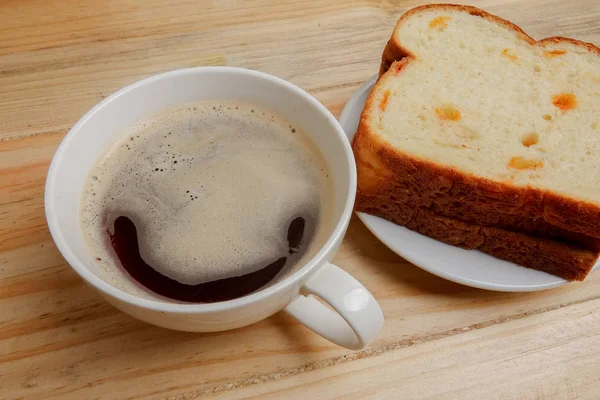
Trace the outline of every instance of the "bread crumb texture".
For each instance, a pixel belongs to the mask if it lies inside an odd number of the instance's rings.
[[[520,170],[535,170],[543,167],[543,161],[528,159],[522,156],[514,156],[510,160],[507,167]]]
[[[439,119],[443,120],[456,121],[460,120],[461,118],[461,112],[455,107],[447,105],[443,106],[437,107],[436,106],[435,111]]]
[[[440,16],[433,19],[429,22],[429,27],[433,29],[443,30],[443,29],[448,27],[448,23],[451,19],[451,17],[447,16]]]
[[[387,107],[387,104],[389,100],[390,92],[389,90],[386,90],[384,93],[379,105],[379,107],[381,111],[385,111]]]
[[[600,55],[593,47],[581,45],[574,41],[551,39],[535,42],[511,26],[479,16],[477,12],[442,5],[419,10],[405,15],[396,27],[388,48],[400,49],[411,57],[396,60],[394,69],[381,76],[372,93],[374,101],[369,107],[367,124],[390,145],[415,158],[432,160],[441,165],[483,178],[500,181],[506,179],[507,165],[515,174],[515,186],[532,187],[599,202],[600,160]],[[537,169],[541,173],[535,180],[531,173],[521,173]]]
[[[513,61],[517,60],[517,56],[510,50],[506,48],[502,50],[501,54],[507,58]]]

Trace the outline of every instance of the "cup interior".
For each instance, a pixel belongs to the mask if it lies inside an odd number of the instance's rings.
[[[108,284],[98,275],[84,242],[80,221],[80,201],[85,182],[93,165],[102,154],[129,126],[142,119],[169,106],[207,100],[241,100],[254,103],[275,111],[295,125],[301,127],[314,141],[330,165],[334,188],[333,222],[329,239],[322,250],[305,266],[273,287],[278,285],[316,264],[330,246],[334,244],[336,234],[342,234],[352,210],[356,186],[356,173],[351,149],[340,125],[324,106],[307,93],[288,82],[260,72],[231,67],[201,67],[164,73],[138,82],[120,90],[100,103],[83,116],[67,135],[56,152],[50,168],[46,185],[46,214],[52,235],[61,252],[77,272],[96,287],[106,291]],[[85,270],[96,276],[93,280]],[[131,296],[121,292],[118,297]]]

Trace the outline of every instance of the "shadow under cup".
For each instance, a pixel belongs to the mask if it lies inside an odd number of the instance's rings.
[[[330,260],[340,244],[352,211],[356,186],[355,168],[348,142],[334,117],[317,101],[305,92],[290,83],[260,72],[230,67],[202,67],[170,72],[145,79],[121,90],[104,100],[83,116],[67,135],[54,156],[47,179],[45,197],[47,218],[52,235],[60,251],[77,273],[106,297],[113,305],[138,318],[157,325],[182,330],[203,331],[220,330],[243,326],[267,317],[280,310],[293,299],[294,293],[283,289],[300,285],[299,280],[315,266]],[[329,238],[313,259],[279,282],[250,295],[221,303],[203,304],[183,304],[175,302],[142,299],[122,291],[105,282],[96,271],[94,261],[85,244],[80,221],[81,196],[91,168],[108,147],[132,124],[170,106],[208,100],[241,100],[271,109],[296,126],[301,127],[317,146],[330,166],[334,197],[332,204]],[[206,318],[197,325],[184,321],[186,325],[161,321],[157,316],[151,317],[139,308],[171,313],[202,312]],[[216,312],[243,306],[250,301],[261,301],[274,294],[279,294],[278,300],[243,318],[236,317],[231,319]],[[211,329],[210,315],[214,313],[214,325]],[[219,304],[227,306],[215,311],[214,307]]]

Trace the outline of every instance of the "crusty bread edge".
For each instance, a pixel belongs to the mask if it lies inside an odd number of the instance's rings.
[[[479,250],[501,259],[558,276],[564,279],[572,281],[583,281],[597,261],[599,256],[598,252],[593,250],[551,239],[535,237],[519,232],[514,232],[495,227],[484,227],[467,223],[459,220],[438,215],[424,208],[416,210],[409,221],[404,224],[407,228],[448,244],[471,250]],[[373,215],[385,218],[393,222],[398,221],[394,214],[393,210],[388,211],[375,208],[369,212]],[[399,215],[400,220],[404,219],[404,215]]]
[[[412,53],[403,47],[396,39],[396,30],[406,19],[415,14],[425,10],[441,10],[460,11],[467,12],[472,15],[484,18],[513,30],[524,40],[532,45],[543,45],[549,42],[555,43],[564,42],[568,42],[574,45],[585,48],[590,52],[594,52],[600,55],[600,48],[591,43],[586,42],[575,39],[558,36],[546,38],[538,41],[530,36],[517,25],[509,21],[473,6],[454,4],[426,4],[411,9],[404,13],[398,20],[393,31],[390,39],[387,43],[382,54],[379,75],[383,75],[389,68],[393,62],[398,61],[406,57],[416,57]]]
[[[429,160],[405,152],[385,142],[376,132],[372,132],[367,121],[370,116],[370,112],[376,105],[374,101],[378,86],[385,75],[398,74],[415,56],[396,42],[395,33],[401,23],[407,18],[414,14],[427,9],[458,10],[482,17],[512,29],[524,40],[533,45],[538,45],[550,42],[566,41],[600,55],[600,49],[592,44],[568,38],[552,37],[537,41],[525,33],[521,28],[510,22],[472,6],[449,4],[432,4],[420,6],[410,10],[400,17],[384,53],[382,61],[382,70],[385,60],[395,59],[391,66],[382,75],[366,101],[353,142],[358,164],[361,151],[356,152],[358,143],[363,143],[359,146],[374,153],[390,174],[394,173],[394,166],[407,162],[432,170],[452,181],[476,187],[480,190],[496,193],[504,193],[508,196],[541,196],[543,200],[543,219],[549,223],[563,229],[583,234],[600,239],[600,204],[579,200],[548,190],[517,186],[509,182],[501,182],[488,179],[444,165],[437,164]],[[357,210],[361,209],[362,197],[374,195],[361,190],[359,181],[356,205]],[[376,193],[392,189],[380,187]],[[385,179],[379,180],[385,187]]]

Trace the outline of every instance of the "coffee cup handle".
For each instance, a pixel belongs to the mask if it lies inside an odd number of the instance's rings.
[[[358,281],[349,274],[331,263],[327,263],[304,283],[300,290],[301,294],[286,307],[285,311],[316,333],[336,344],[349,349],[357,350],[366,347],[376,336],[380,331],[383,325],[383,314],[377,302],[369,291]],[[317,300],[313,295],[318,296],[330,305],[333,310]]]

